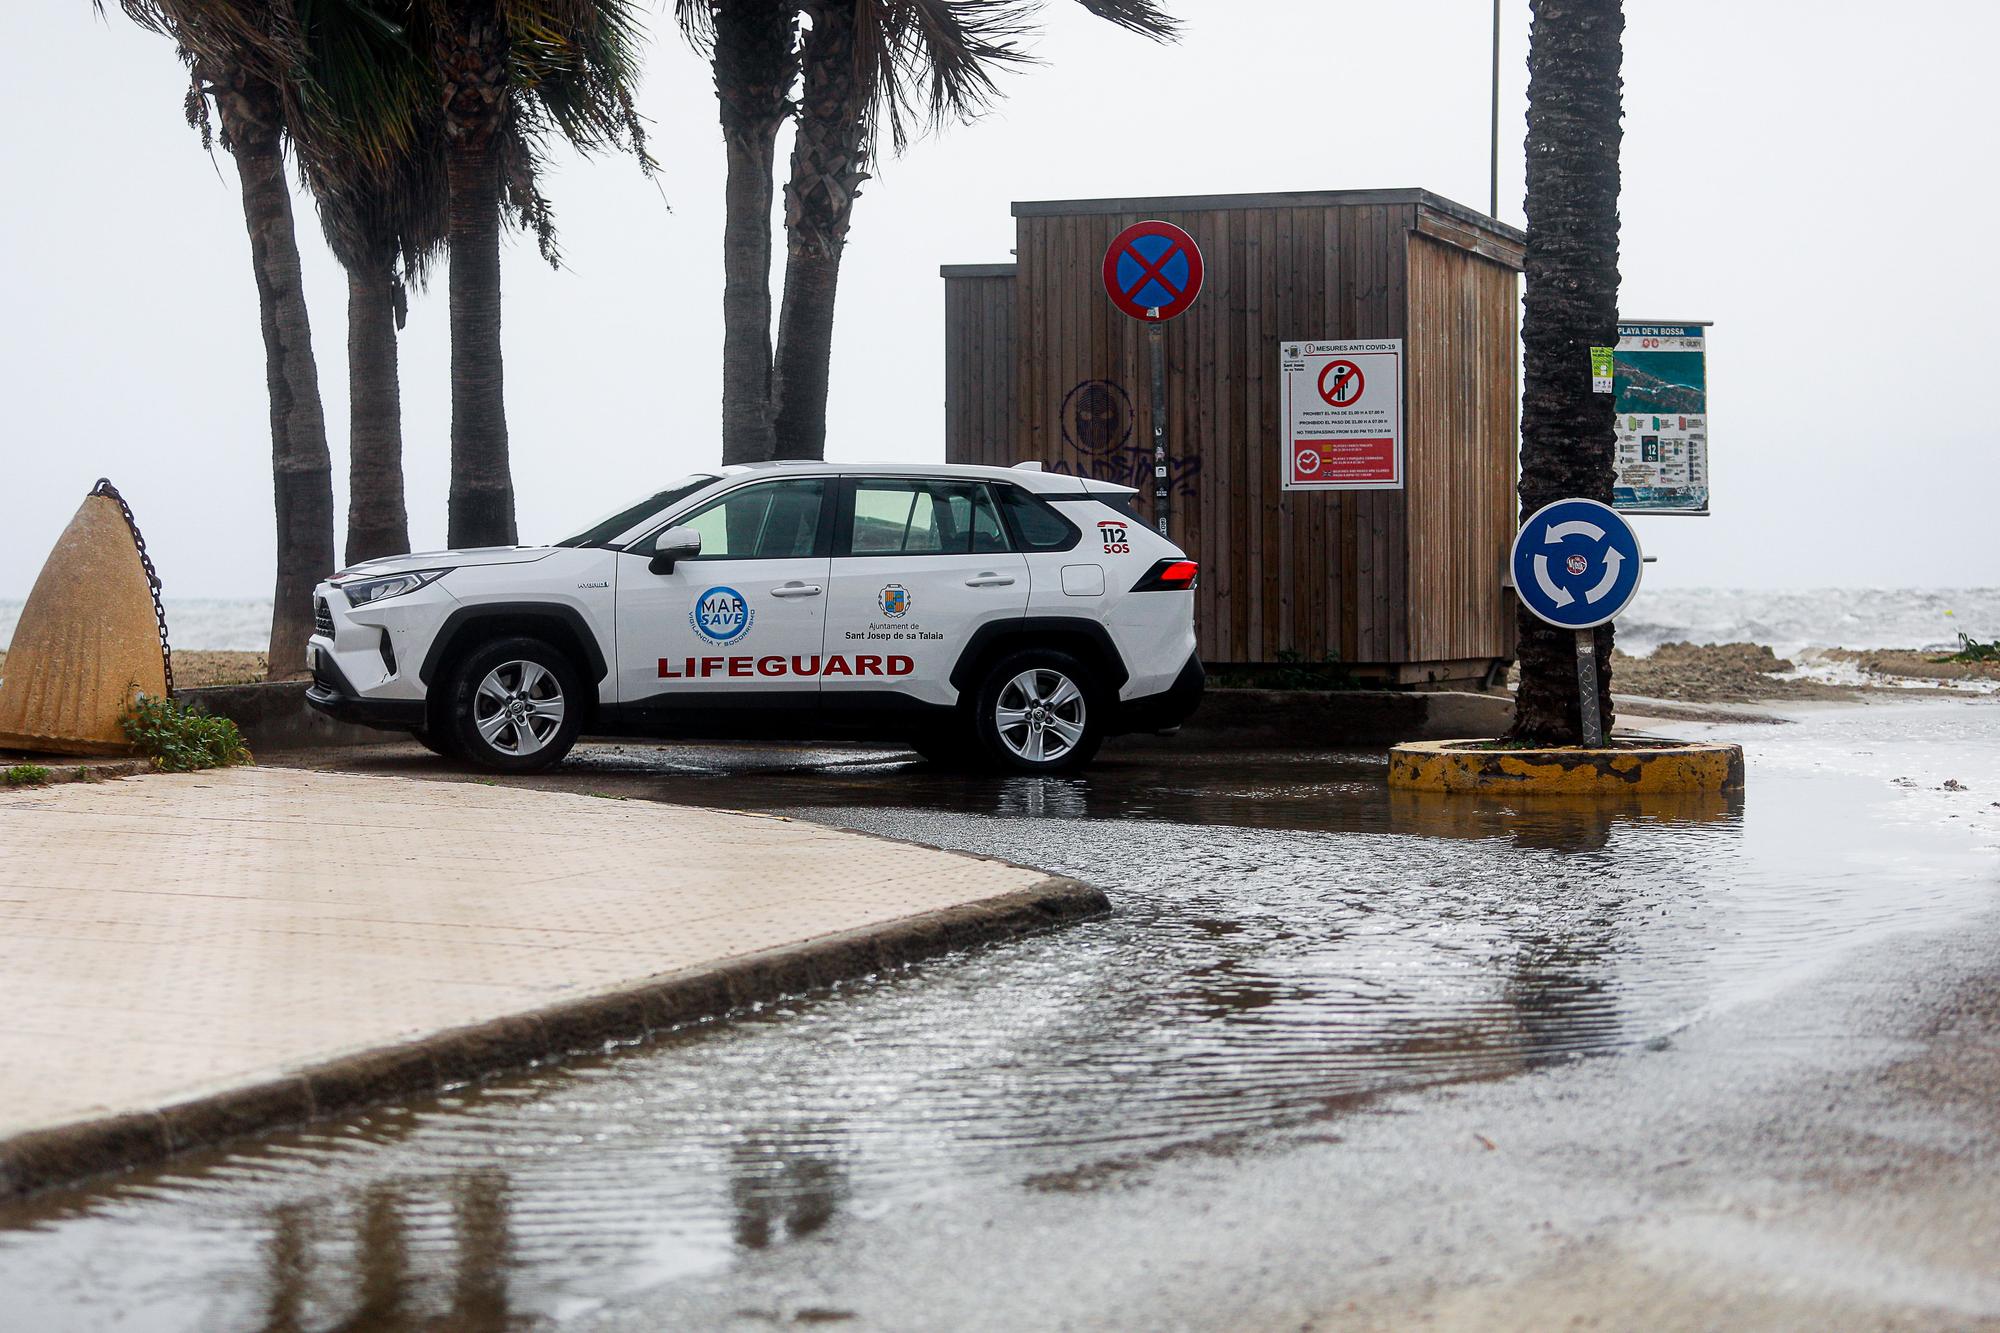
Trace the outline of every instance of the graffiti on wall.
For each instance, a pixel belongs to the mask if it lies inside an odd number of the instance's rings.
[[[1064,397],[1060,415],[1064,443],[1078,455],[1049,463],[1049,471],[1131,486],[1150,495],[1155,469],[1150,443],[1134,442],[1136,414],[1130,395],[1116,381],[1090,378],[1077,384]],[[1195,455],[1170,453],[1166,461],[1168,486],[1174,495],[1192,498],[1197,492],[1202,460]]]

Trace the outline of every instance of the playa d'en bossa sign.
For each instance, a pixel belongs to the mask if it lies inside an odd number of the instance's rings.
[[[1613,357],[1612,389],[1616,422],[1613,504],[1619,511],[1662,514],[1707,515],[1710,501],[1708,406],[1706,399],[1705,322],[1621,322]]]

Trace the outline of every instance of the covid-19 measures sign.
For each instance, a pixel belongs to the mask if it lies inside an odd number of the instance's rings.
[[[1621,322],[1613,360],[1613,389],[1617,425],[1613,506],[1623,512],[1698,515],[1709,513],[1710,494],[1704,324]]]
[[[1404,484],[1403,399],[1403,341],[1399,339],[1328,342],[1287,342],[1280,344],[1281,407],[1284,424],[1282,483],[1285,490],[1401,489]]]

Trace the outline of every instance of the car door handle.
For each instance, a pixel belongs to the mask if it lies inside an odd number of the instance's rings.
[[[771,596],[783,598],[793,598],[817,596],[822,594],[823,588],[819,585],[806,585],[795,581],[772,589]]]
[[[986,571],[964,580],[967,587],[998,587],[1009,586],[1017,582],[1013,576]]]

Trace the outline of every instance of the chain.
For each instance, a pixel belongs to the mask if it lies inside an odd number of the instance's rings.
[[[175,688],[167,622],[161,597],[162,584],[147,550],[146,543],[129,506],[115,486],[106,478],[100,478],[90,492],[90,496],[104,496],[110,498],[118,505],[130,532],[150,588],[156,617],[167,695],[171,697]]]

